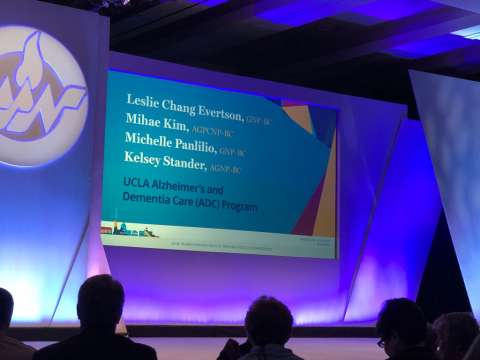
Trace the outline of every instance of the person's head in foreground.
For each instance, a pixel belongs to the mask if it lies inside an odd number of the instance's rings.
[[[109,275],[97,275],[86,280],[82,285],[78,293],[77,312],[82,328],[88,330],[96,330],[105,332],[114,333],[115,329],[121,318],[124,302],[124,291],[122,285]]]
[[[284,346],[289,339],[292,331],[293,319],[292,315],[288,307],[278,300],[272,297],[262,296],[251,305],[246,315],[245,322],[245,326],[248,336],[250,342],[255,346],[263,347],[270,344],[274,344]]]
[[[479,327],[475,318],[470,313],[460,312],[443,315],[434,322],[434,328],[437,334],[437,354],[440,360],[461,360],[464,356],[479,333]]]
[[[77,311],[81,324],[82,332],[63,341],[43,347],[34,354],[33,360],[95,360],[99,359],[131,360],[157,360],[155,350],[147,345],[136,343],[126,337],[115,334],[115,328],[121,318],[124,302],[124,291],[122,285],[109,275],[97,275],[86,280],[80,288],[78,295]]]
[[[422,311],[416,303],[406,298],[399,298],[386,301],[379,315],[376,326],[378,334],[380,338],[378,345],[384,349],[386,354],[392,358],[403,357],[404,354],[414,351],[420,351],[419,347],[423,345],[426,338],[427,324],[425,317]],[[430,350],[425,347],[424,350],[434,354]]]
[[[0,288],[0,332],[4,332],[9,328],[13,312],[14,303],[12,295],[6,289]]]

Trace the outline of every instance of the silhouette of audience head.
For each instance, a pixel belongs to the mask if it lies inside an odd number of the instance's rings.
[[[425,317],[422,311],[416,303],[406,298],[401,298],[397,299],[387,300],[380,312],[376,326],[378,334],[380,337],[379,346],[384,348],[386,354],[391,357],[396,356],[407,350],[423,344],[426,338],[427,324]]]
[[[124,291],[122,285],[109,275],[98,275],[90,278],[85,281],[80,288],[78,295],[77,312],[79,318],[83,329],[92,329],[101,330],[109,332],[114,332],[116,326],[120,320],[122,314],[124,302]]]
[[[291,335],[293,322],[293,318],[288,307],[278,300],[272,297],[262,296],[251,305],[246,315],[245,321],[245,325],[249,340],[253,345],[262,347],[271,344],[285,345]]]
[[[437,354],[440,360],[461,360],[464,356],[479,333],[479,327],[475,318],[470,313],[460,312],[443,315],[434,322],[434,328],[437,334]]]
[[[0,288],[0,331],[3,331],[9,328],[13,312],[14,302],[12,295],[6,289]]]

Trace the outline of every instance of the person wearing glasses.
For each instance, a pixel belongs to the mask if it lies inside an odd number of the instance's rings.
[[[389,357],[389,360],[436,360],[433,350],[425,345],[427,330],[427,322],[422,311],[416,303],[406,298],[399,298],[386,301],[379,315],[376,327],[380,339],[377,344],[382,348]]]

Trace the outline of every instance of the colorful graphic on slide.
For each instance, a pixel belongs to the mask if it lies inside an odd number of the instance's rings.
[[[254,254],[327,258],[335,258],[336,216],[336,149],[335,134],[337,113],[333,110],[304,104],[125,73],[110,71],[109,75],[105,145],[102,222],[102,239],[105,245],[148,247],[164,249],[250,253]],[[146,235],[146,229],[156,235]],[[148,244],[148,238],[157,238]]]

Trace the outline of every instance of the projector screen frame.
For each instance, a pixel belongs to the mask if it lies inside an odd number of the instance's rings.
[[[242,86],[242,82],[247,82],[255,84],[263,82],[262,80],[254,79],[227,74],[212,72],[208,70],[194,68],[128,55],[111,52],[111,59],[109,73],[122,73],[147,78],[153,78],[165,81],[201,88],[211,88],[221,92],[245,94],[269,100],[278,100],[293,103],[300,106],[310,106],[335,113],[335,124],[329,158],[333,155],[335,167],[333,180],[335,188],[333,196],[334,209],[332,213],[334,217],[332,222],[334,230],[333,247],[329,256],[311,256],[291,254],[264,253],[233,251],[213,251],[220,253],[229,253],[245,255],[311,258],[325,260],[338,260],[339,254],[339,233],[338,226],[339,212],[338,195],[339,187],[338,132],[339,108],[325,105],[318,101],[303,100],[301,96],[286,97],[265,89],[258,91],[253,91]],[[125,236],[125,238],[117,236],[105,235],[101,232],[104,245],[141,247],[144,243],[146,248],[185,251],[211,252],[213,250],[199,250],[164,247],[156,247],[153,241],[141,241],[141,238]],[[150,223],[146,226],[157,226],[161,233],[172,233],[177,230],[172,227],[161,228],[163,224]],[[139,71],[138,64],[133,66],[128,65],[139,61],[147,63],[151,66],[141,66],[142,71]],[[316,235],[290,234],[290,237],[307,238],[312,238]],[[102,220],[102,226],[112,226],[112,220],[106,221]],[[262,237],[269,236],[273,238],[275,234],[263,233]],[[118,61],[117,56],[124,59],[128,57],[129,61]],[[179,69],[170,72],[170,65]],[[239,233],[245,233],[244,237],[253,236],[243,231]],[[327,176],[328,160],[325,169],[325,177]],[[286,237],[282,232],[276,235]],[[133,239],[139,245],[132,245]],[[291,86],[283,84],[274,84],[281,86]],[[220,76],[219,80],[213,75]],[[300,88],[307,91],[311,89]],[[227,82],[231,86],[226,86]],[[196,228],[192,227],[192,231]]]

